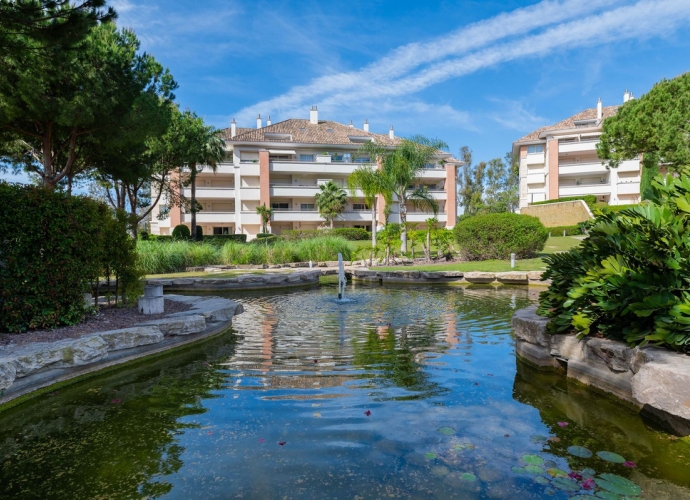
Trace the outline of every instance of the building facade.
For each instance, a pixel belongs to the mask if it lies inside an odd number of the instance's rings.
[[[321,184],[332,181],[346,190],[348,196],[346,210],[334,221],[334,226],[372,229],[372,208],[366,205],[361,192],[350,192],[347,188],[347,178],[356,168],[376,161],[359,153],[364,142],[371,141],[393,148],[400,142],[392,128],[387,135],[371,133],[366,121],[362,129],[330,121],[319,120],[318,111],[314,106],[308,119],[291,119],[273,124],[268,120],[264,127],[259,116],[256,129],[238,128],[234,123],[223,131],[228,160],[219,165],[215,174],[205,170],[197,178],[196,198],[203,208],[197,215],[197,225],[202,227],[205,234],[245,234],[252,240],[261,230],[261,219],[255,210],[264,204],[274,210],[269,229],[275,234],[294,229],[316,229],[326,224],[316,208],[315,197]],[[433,163],[427,165],[410,189],[427,186],[439,205],[439,225],[452,228],[456,220],[456,165],[461,164],[448,153],[439,152]],[[191,216],[178,207],[171,207],[168,219],[158,220],[160,205],[152,210],[151,234],[167,235],[178,224],[190,225]],[[407,223],[422,223],[432,215],[408,202]],[[381,196],[377,203],[377,226],[382,226],[384,202]],[[389,221],[400,222],[398,205],[394,202]],[[186,188],[183,194],[188,197],[192,194]]]
[[[525,207],[531,203],[574,196],[595,195],[598,200],[613,205],[630,204],[640,202],[641,163],[639,159],[622,162],[618,168],[608,168],[602,160],[597,156],[596,147],[602,132],[602,122],[617,112],[618,106],[603,106],[600,99],[596,108],[589,108],[556,124],[540,128],[513,143],[513,153],[520,156],[520,208]],[[631,94],[626,91],[624,95],[624,102],[632,98]]]

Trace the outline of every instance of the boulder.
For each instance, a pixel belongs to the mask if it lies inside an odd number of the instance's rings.
[[[471,283],[484,284],[493,283],[496,279],[496,274],[488,272],[465,272],[464,275],[464,279]]]
[[[603,360],[596,361],[589,358],[583,361],[574,360],[569,360],[567,366],[567,376],[593,388],[612,394],[621,399],[636,406],[639,406],[632,394],[632,382],[633,375],[631,371],[621,372],[613,372]]]
[[[250,274],[245,274],[247,275],[242,275],[237,278],[239,284],[265,283],[264,279],[262,275]]]
[[[642,404],[686,420],[690,422],[690,357],[672,352],[668,352],[663,355],[657,352],[655,359],[642,365],[632,379],[632,393],[636,400]]]
[[[106,341],[97,335],[91,335],[72,340],[66,340],[50,343],[40,343],[28,345],[14,352],[12,356],[16,369],[16,377],[20,378],[43,369],[71,366],[78,366],[98,361],[107,355],[108,347]]]
[[[530,281],[540,281],[542,278],[543,272],[541,271],[529,271],[528,273],[527,271],[527,276]]]
[[[218,297],[210,297],[193,303],[191,310],[172,314],[168,317],[171,318],[194,315],[200,315],[204,317],[206,322],[219,322],[231,320],[234,315],[239,314],[238,309],[238,305],[236,302]]]
[[[514,332],[517,338],[526,342],[551,349],[551,335],[546,332],[546,328],[550,320],[536,314],[536,307],[529,307],[529,308],[518,310],[514,315],[512,319],[512,324]]]
[[[16,377],[16,368],[14,360],[10,358],[0,358],[0,391],[5,389],[11,386],[14,381]]]
[[[515,348],[517,356],[532,365],[542,370],[557,370],[561,369],[561,366],[557,359],[550,355],[549,349],[543,346],[534,344],[518,339],[517,339]]]
[[[550,335],[550,354],[555,357],[565,360],[581,360],[585,359],[586,340],[582,339],[583,340],[578,339],[576,335],[570,334],[557,334],[555,335]]]
[[[512,271],[510,272],[505,272],[495,273],[495,277],[500,283],[507,284],[528,284],[529,280],[527,273],[523,272]]]
[[[593,359],[602,359],[610,369],[615,372],[625,372],[631,369],[631,362],[633,354],[633,349],[629,348],[621,342],[607,339],[594,338],[587,341],[587,346],[586,357]]]
[[[157,343],[163,341],[163,334],[157,326],[137,326],[135,327],[102,332],[92,335],[101,337],[107,344],[109,351],[113,351]]]
[[[193,279],[176,279],[172,280],[172,285],[177,286],[188,286],[193,285],[195,280]]]
[[[206,329],[206,321],[204,316],[200,314],[193,314],[185,316],[171,317],[155,320],[145,323],[151,331],[157,330],[161,340],[153,340],[147,343],[159,342],[163,340],[163,335],[186,335],[203,331]],[[142,326],[141,329],[146,329],[147,327]]]

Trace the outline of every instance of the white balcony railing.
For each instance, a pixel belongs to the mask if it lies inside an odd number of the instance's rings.
[[[602,165],[600,161],[596,162],[569,162],[559,163],[559,175],[573,175],[595,173],[605,173],[608,171],[606,165]]]
[[[208,223],[235,223],[235,212],[231,212],[199,211],[196,215],[197,224]],[[182,214],[182,221],[184,222],[191,223],[191,214]]]

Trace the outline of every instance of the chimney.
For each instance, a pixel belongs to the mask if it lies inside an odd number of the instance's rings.
[[[257,118],[257,129],[263,128],[262,127],[262,120],[260,114],[259,114]]]
[[[350,120],[349,127],[350,128],[354,128],[354,126],[352,120]]]
[[[369,126],[368,121],[366,118],[363,126],[363,130],[366,132],[369,132]]]
[[[318,111],[317,106],[312,106],[310,112],[310,124],[317,125],[318,125]]]
[[[236,133],[236,125],[235,118],[233,118],[231,122],[231,138],[235,137]]]
[[[272,124],[270,114],[267,119],[266,126],[270,126]]]
[[[391,126],[389,132],[389,139],[393,140],[395,137],[394,133],[394,129],[392,125]]]
[[[602,103],[601,98],[599,98],[597,104],[597,120],[602,120],[603,114]]]
[[[633,94],[631,91],[630,94],[629,100],[633,100],[635,99]]]

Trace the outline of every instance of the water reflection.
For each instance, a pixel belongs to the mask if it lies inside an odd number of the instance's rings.
[[[187,351],[60,390],[0,415],[0,498],[283,498],[381,498],[568,498],[572,493],[555,489],[550,479],[517,473],[526,454],[534,454],[555,470],[571,471],[589,467],[631,478],[656,498],[682,498],[687,494],[690,446],[648,426],[636,413],[566,382],[562,376],[536,372],[515,361],[509,321],[514,310],[529,304],[537,293],[521,288],[391,288],[358,286],[347,294],[356,301],[342,305],[334,302],[335,287],[275,294],[246,293],[241,296],[246,312],[235,319],[234,332]],[[573,444],[618,453],[638,465],[634,470],[594,458],[578,459],[567,452]]]

